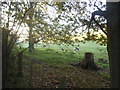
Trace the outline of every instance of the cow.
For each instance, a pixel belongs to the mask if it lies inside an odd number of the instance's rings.
[[[74,51],[79,51],[79,49],[80,48],[76,47],[75,46]]]
[[[43,47],[46,47],[46,45],[43,45]]]

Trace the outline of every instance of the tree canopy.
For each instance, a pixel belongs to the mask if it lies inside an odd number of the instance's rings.
[[[8,3],[4,2],[2,3],[2,7],[4,8],[2,13],[8,17],[2,16],[2,23],[2,28],[8,27],[12,34],[13,33],[17,33],[22,34],[20,31],[24,33],[28,29],[23,29],[25,27],[31,27],[33,31],[32,32],[32,36],[34,41],[36,41],[38,38],[40,41],[47,42],[61,42],[70,43],[76,41],[93,40],[99,43],[106,45],[107,41],[107,37],[105,34],[95,22],[92,22],[92,23],[89,29],[88,30],[88,25],[90,21],[91,15],[93,11],[97,10],[97,7],[95,7],[95,4],[101,9],[105,10],[105,6],[102,2],[92,1],[87,2],[83,1],[79,2],[26,2],[28,3],[22,2],[14,2]],[[105,18],[100,16],[96,16],[95,18],[96,20],[101,26],[106,33],[106,22]],[[90,31],[90,35],[89,40],[87,36]],[[20,30],[17,30],[16,26],[20,26],[17,28]],[[3,19],[4,20],[6,21],[3,22]],[[21,26],[22,28],[21,30],[20,28]],[[8,26],[11,25],[12,23],[12,26]],[[28,40],[27,37],[26,40]]]

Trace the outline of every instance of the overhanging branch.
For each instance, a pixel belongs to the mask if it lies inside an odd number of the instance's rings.
[[[104,30],[103,29],[101,25],[95,20],[95,15],[103,16],[106,20],[107,18],[107,16],[106,11],[98,10],[100,11],[96,11],[92,13],[92,16],[88,25],[88,31],[89,29],[92,21],[93,21],[98,25],[103,32],[107,35],[107,32]]]
[[[94,21],[100,28],[107,36],[107,32],[104,30],[103,29],[101,25],[94,19]]]

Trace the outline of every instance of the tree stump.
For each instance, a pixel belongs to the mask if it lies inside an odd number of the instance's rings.
[[[88,69],[97,70],[98,69],[95,63],[94,62],[94,57],[93,53],[87,52],[86,52],[84,56],[84,60],[82,61],[81,66],[83,69]]]

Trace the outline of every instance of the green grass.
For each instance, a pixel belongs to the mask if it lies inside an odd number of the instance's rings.
[[[99,72],[99,74],[105,78],[110,78],[110,75],[106,74],[102,72]]]
[[[31,53],[27,52],[24,54],[30,58],[36,59],[42,61],[49,63],[62,63],[74,61],[79,61],[77,60],[78,58],[74,56],[72,56],[68,53],[61,53],[60,51],[60,53],[53,50],[49,51],[46,49],[47,50],[43,50],[37,49],[39,50],[35,50]]]
[[[71,63],[75,63],[83,60],[84,56],[84,53],[87,52],[92,52],[94,54],[94,58],[96,63],[104,66],[108,66],[108,64],[102,64],[97,62],[98,59],[100,58],[107,59],[108,61],[108,56],[106,48],[106,46],[100,46],[100,45],[90,41],[91,42],[86,42],[85,44],[83,43],[77,43],[70,45],[64,45],[60,44],[62,45],[54,44],[46,44],[46,47],[42,47],[43,45],[44,44],[37,45],[39,44],[35,45],[35,50],[31,53],[30,54],[27,50],[25,53],[25,54],[27,57],[35,59],[40,61],[45,62],[51,65],[55,64],[59,64],[63,63],[61,64],[65,63],[66,64]],[[75,55],[74,53],[73,55],[74,49],[74,47],[77,47],[81,50],[77,51],[76,51]],[[62,51],[61,48],[64,48],[65,52]]]

